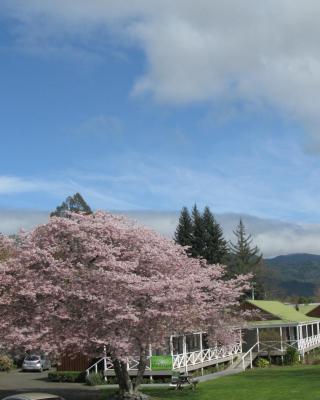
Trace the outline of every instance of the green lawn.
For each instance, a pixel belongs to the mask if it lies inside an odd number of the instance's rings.
[[[167,388],[155,389],[149,388],[144,390],[144,392],[150,394],[154,400],[174,399],[199,400],[290,400],[311,400],[320,399],[320,366],[300,366],[298,367],[279,367],[249,371],[234,376],[224,377],[211,381],[200,384],[195,391],[185,389],[179,392]]]

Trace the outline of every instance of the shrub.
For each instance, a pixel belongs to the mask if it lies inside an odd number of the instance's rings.
[[[48,380],[54,382],[72,382],[70,383],[79,382],[85,382],[84,374],[83,372],[73,371],[54,371],[48,373]]]
[[[99,373],[90,373],[86,378],[86,384],[90,386],[101,385],[105,383],[103,376]]]
[[[265,368],[270,366],[270,361],[265,358],[259,357],[257,361],[255,362],[255,366],[259,368]]]
[[[284,357],[284,363],[287,365],[294,365],[299,364],[299,355],[298,350],[292,347],[288,347],[288,348]]]
[[[13,361],[9,356],[5,355],[0,355],[0,371],[4,371],[8,372],[12,369],[14,365]]]

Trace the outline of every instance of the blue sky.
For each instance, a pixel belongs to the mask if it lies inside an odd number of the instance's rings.
[[[301,223],[320,224],[320,160],[318,135],[319,111],[320,56],[316,41],[318,25],[314,10],[319,7],[315,1],[303,9],[294,1],[295,7],[289,7],[287,1],[281,1],[278,18],[270,20],[272,1],[258,12],[249,0],[240,10],[235,2],[200,1],[202,8],[189,1],[160,2],[96,0],[89,3],[82,0],[73,1],[3,0],[0,4],[0,135],[0,209],[50,211],[69,194],[80,191],[93,208],[117,210],[135,210],[174,211],[197,203],[201,206],[209,205],[215,213],[234,213]]]

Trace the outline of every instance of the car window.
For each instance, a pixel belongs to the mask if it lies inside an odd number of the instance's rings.
[[[62,400],[62,398],[58,397],[53,397],[55,398],[51,397],[49,398],[41,398],[41,400]]]
[[[36,361],[40,359],[40,357],[35,355],[32,355],[28,356],[24,359],[27,361]]]

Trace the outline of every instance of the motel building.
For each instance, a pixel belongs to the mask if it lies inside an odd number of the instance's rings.
[[[289,347],[294,347],[302,358],[310,351],[320,346],[320,304],[298,305],[285,304],[278,301],[248,300],[242,305],[247,315],[245,324],[239,330],[239,340],[230,346],[219,346],[209,347],[206,340],[206,335],[201,332],[183,335],[173,335],[168,338],[167,352],[161,354],[151,348],[145,375],[150,376],[167,376],[177,372],[184,373],[199,370],[203,373],[207,367],[215,366],[229,362],[231,368],[236,368],[244,370],[253,366],[254,359],[259,356],[269,357],[283,357]],[[115,376],[111,360],[107,355],[103,356],[93,361],[81,356],[72,359],[68,358],[63,358],[58,370],[74,370],[85,371],[88,375],[92,372],[102,372],[107,380],[109,376]],[[133,356],[128,361],[129,373],[134,376],[137,372],[138,358]]]

